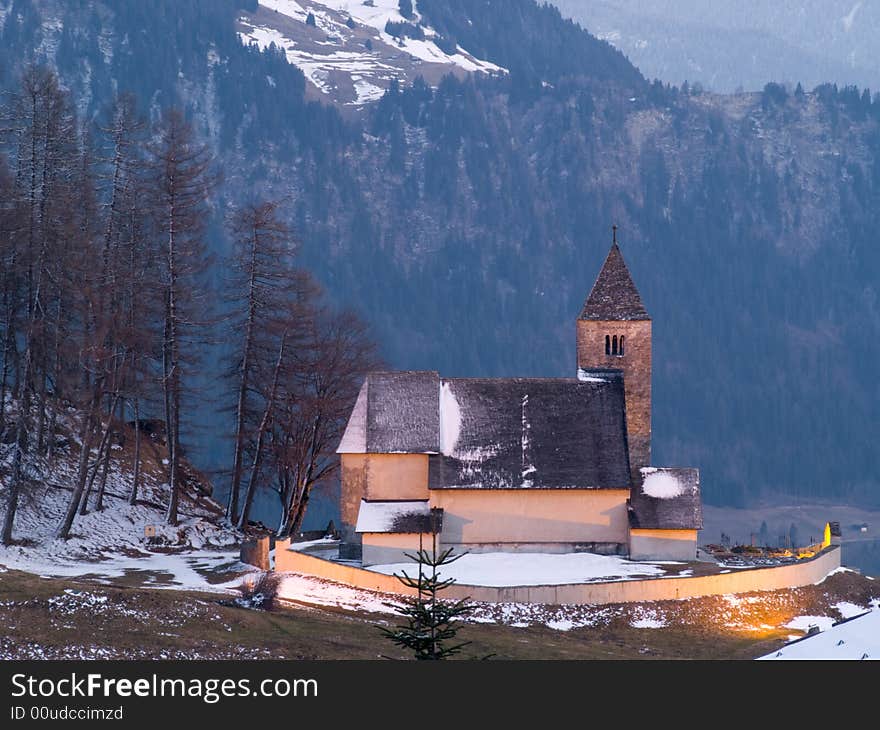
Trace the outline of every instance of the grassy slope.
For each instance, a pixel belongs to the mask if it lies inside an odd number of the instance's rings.
[[[357,613],[320,607],[294,606],[267,613],[223,605],[228,596],[97,584],[84,581],[45,579],[15,570],[0,574],[0,658],[210,658],[361,659],[405,656],[381,636],[375,624],[394,620],[394,616]],[[562,632],[539,625],[523,628],[490,624],[467,624],[459,636],[473,642],[466,654],[518,659],[751,658],[770,652],[785,642],[791,631],[780,627],[749,630],[725,628],[721,597],[681,602],[664,602],[662,608],[677,607],[681,618],[663,629],[632,629],[626,614],[603,625]],[[866,601],[880,592],[873,583],[855,574],[835,575],[821,585],[773,594],[780,612],[776,619],[813,612],[835,600]],[[766,604],[762,616],[752,621],[769,620]]]

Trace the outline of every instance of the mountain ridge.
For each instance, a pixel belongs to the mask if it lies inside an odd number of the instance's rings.
[[[573,375],[574,321],[610,243],[610,224],[618,223],[622,250],[655,325],[654,448],[658,462],[699,465],[708,503],[742,504],[776,492],[811,498],[835,496],[876,504],[878,456],[874,448],[880,403],[870,364],[880,357],[880,319],[876,290],[880,261],[875,245],[880,195],[880,102],[858,89],[825,85],[807,92],[769,83],[762,92],[725,96],[646,81],[619,52],[563,19],[557,10],[524,1],[469,4],[459,0],[422,0],[416,7],[432,26],[481,58],[510,70],[496,77],[470,76],[393,86],[353,120],[307,95],[305,77],[277,51],[249,49],[239,41],[234,25],[245,3],[157,3],[150,14],[132,3],[81,2],[74,6],[5,0],[0,84],[8,89],[26,48],[41,48],[43,29],[61,24],[59,45],[43,56],[57,65],[86,117],[95,119],[114,88],[135,90],[148,111],[181,102],[229,169],[223,205],[258,193],[290,198],[289,217],[301,240],[301,257],[339,302],[352,306],[373,322],[393,368],[439,370],[450,376]],[[220,436],[202,444],[208,465],[223,460]],[[169,46],[149,64],[150,38],[162,33]]]

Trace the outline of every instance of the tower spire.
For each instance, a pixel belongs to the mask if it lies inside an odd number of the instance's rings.
[[[610,370],[623,371],[626,406],[626,423],[630,465],[633,483],[639,483],[639,469],[651,465],[651,374],[652,322],[623,258],[617,239],[617,227],[615,223],[612,227],[612,245],[576,322],[577,342],[577,360],[579,371]]]
[[[607,257],[587,298],[581,313],[578,319],[611,321],[620,320],[646,320],[650,318],[624,260],[616,239],[617,225],[612,225],[613,241]]]

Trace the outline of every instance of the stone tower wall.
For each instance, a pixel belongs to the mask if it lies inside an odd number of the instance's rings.
[[[627,425],[631,472],[634,478],[638,477],[640,468],[651,464],[651,384],[652,362],[652,336],[650,320],[629,320],[615,321],[577,320],[577,351],[578,367],[585,369],[621,369],[624,374]],[[605,355],[605,335],[624,337],[624,355]]]

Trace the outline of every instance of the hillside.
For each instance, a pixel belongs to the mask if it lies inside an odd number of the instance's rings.
[[[392,82],[408,87],[418,76],[433,86],[449,73],[464,77],[468,71],[502,75],[507,70],[477,58],[426,24],[415,25],[423,19],[416,11],[408,18],[400,14],[398,0],[375,0],[370,4],[348,0],[301,1],[283,0],[265,0],[251,12],[242,12],[236,23],[239,36],[245,44],[254,44],[262,50],[274,46],[283,50],[287,61],[302,71],[307,83],[306,93],[313,98],[342,105],[360,106],[380,99]]]
[[[86,119],[97,119],[116,89],[132,89],[150,112],[181,101],[229,170],[213,230],[215,250],[228,247],[219,225],[227,203],[264,193],[289,198],[289,217],[301,240],[301,258],[340,303],[354,307],[374,326],[391,367],[436,369],[448,376],[571,376],[574,365],[574,319],[608,248],[610,224],[618,223],[625,256],[654,321],[654,453],[657,463],[699,465],[708,502],[744,505],[764,496],[792,495],[796,499],[836,498],[876,507],[880,405],[872,364],[880,358],[878,218],[880,207],[880,101],[859,89],[828,86],[795,90],[772,85],[757,94],[716,95],[650,83],[615,49],[562,18],[557,10],[525,0],[423,0],[414,4],[426,28],[462,48],[461,57],[508,72],[470,74],[448,58],[432,71],[422,58],[388,72],[400,80],[380,99],[353,97],[355,78],[332,71],[339,97],[322,92],[290,60],[290,52],[244,46],[245,24],[269,26],[269,7],[246,2],[113,3],[0,0],[0,84],[9,88],[22,61],[35,56],[56,65]],[[382,32],[349,6],[355,27],[329,38],[343,2],[303,2],[298,7],[317,7],[315,30],[299,20],[276,19],[279,33],[315,33],[310,54],[338,56],[365,34],[384,42]],[[219,466],[224,443],[217,412],[203,408],[203,430],[189,440],[201,466]],[[271,519],[271,495],[257,518]],[[360,80],[379,87],[374,68]],[[447,65],[455,74],[436,79]]]
[[[229,588],[240,580],[241,569],[220,565],[195,572],[188,591],[160,576],[142,589],[138,576],[50,579],[0,568],[0,621],[16,627],[15,633],[0,637],[0,658],[81,659],[223,659],[374,659],[380,656],[406,658],[382,636],[376,627],[395,621],[393,596],[365,592],[302,576],[289,576],[290,589],[299,598],[270,613],[233,606]],[[817,585],[784,591],[652,603],[599,606],[546,606],[515,604],[478,604],[458,636],[472,642],[463,657],[491,656],[496,659],[751,659],[778,651],[789,641],[805,635],[811,624],[825,629],[876,604],[876,585],[852,572],[840,572]]]
[[[162,435],[144,425],[142,437],[140,483],[135,505],[130,503],[134,450],[134,424],[116,423],[111,433],[107,475],[103,488],[101,508],[97,507],[97,497],[103,482],[103,467],[94,448],[95,478],[85,514],[77,514],[69,540],[55,539],[54,534],[66,510],[76,478],[79,450],[75,416],[59,408],[54,432],[55,444],[51,459],[43,454],[28,468],[40,478],[30,480],[21,496],[13,533],[14,544],[0,547],[0,564],[40,574],[79,575],[97,569],[108,575],[124,575],[162,566],[162,555],[183,551],[234,549],[241,536],[220,524],[224,510],[211,498],[212,484],[196,469],[184,460],[183,467],[185,475],[180,498],[180,523],[173,527],[164,523],[168,499],[167,474],[167,451]],[[6,477],[11,460],[13,444],[0,443],[0,476]],[[149,526],[155,534],[147,536],[144,529]]]

